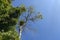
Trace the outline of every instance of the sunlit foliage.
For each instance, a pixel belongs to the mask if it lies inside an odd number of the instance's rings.
[[[21,14],[22,13],[26,11],[26,10],[25,6],[17,7],[13,7],[11,4],[13,0],[0,0],[0,40],[19,40],[19,38],[17,32],[15,30],[15,26],[18,21],[18,18]]]

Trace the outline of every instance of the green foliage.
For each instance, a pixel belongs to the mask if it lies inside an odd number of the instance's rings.
[[[0,32],[0,40],[19,40],[19,37],[17,32],[15,31],[10,31],[8,32]]]
[[[21,20],[20,22],[20,26],[22,26],[25,22]]]
[[[3,0],[5,1],[0,0],[0,5],[1,3],[0,10],[0,31],[3,30],[6,32],[7,30],[8,32],[11,26],[15,26],[17,22],[18,18],[22,12],[26,11],[26,9],[23,5],[23,7],[12,7],[12,5],[9,5],[12,3],[9,3],[9,0]]]
[[[19,39],[18,35],[16,31],[13,30],[15,30],[15,26],[18,21],[18,17],[22,14],[21,13],[25,12],[26,10],[25,6],[17,7],[13,7],[11,4],[11,2],[14,0],[0,0],[0,40],[19,40]]]

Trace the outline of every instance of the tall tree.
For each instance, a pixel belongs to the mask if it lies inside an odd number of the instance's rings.
[[[15,30],[16,27],[14,26],[17,24],[18,20],[18,18],[21,14],[22,13],[26,11],[26,8],[21,6],[22,7],[13,7],[11,4],[11,2],[14,0],[0,0],[0,37],[1,39],[0,40],[19,40],[19,38],[17,32]]]

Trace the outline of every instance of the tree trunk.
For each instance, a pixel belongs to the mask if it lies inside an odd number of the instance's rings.
[[[22,25],[20,28],[19,39],[22,40],[21,38],[22,36]]]

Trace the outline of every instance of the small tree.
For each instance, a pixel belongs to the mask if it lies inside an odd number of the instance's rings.
[[[42,19],[42,16],[40,12],[39,12],[35,14],[35,12],[32,6],[31,6],[27,9],[26,13],[25,11],[23,15],[22,13],[20,16],[20,21],[18,23],[20,29],[19,30],[20,38],[19,36],[20,40],[23,40],[21,38],[23,30],[26,29],[26,26],[29,21],[32,21],[33,22],[39,19]],[[33,17],[33,15],[34,15],[34,16]],[[21,17],[22,17],[22,18],[21,19]]]

